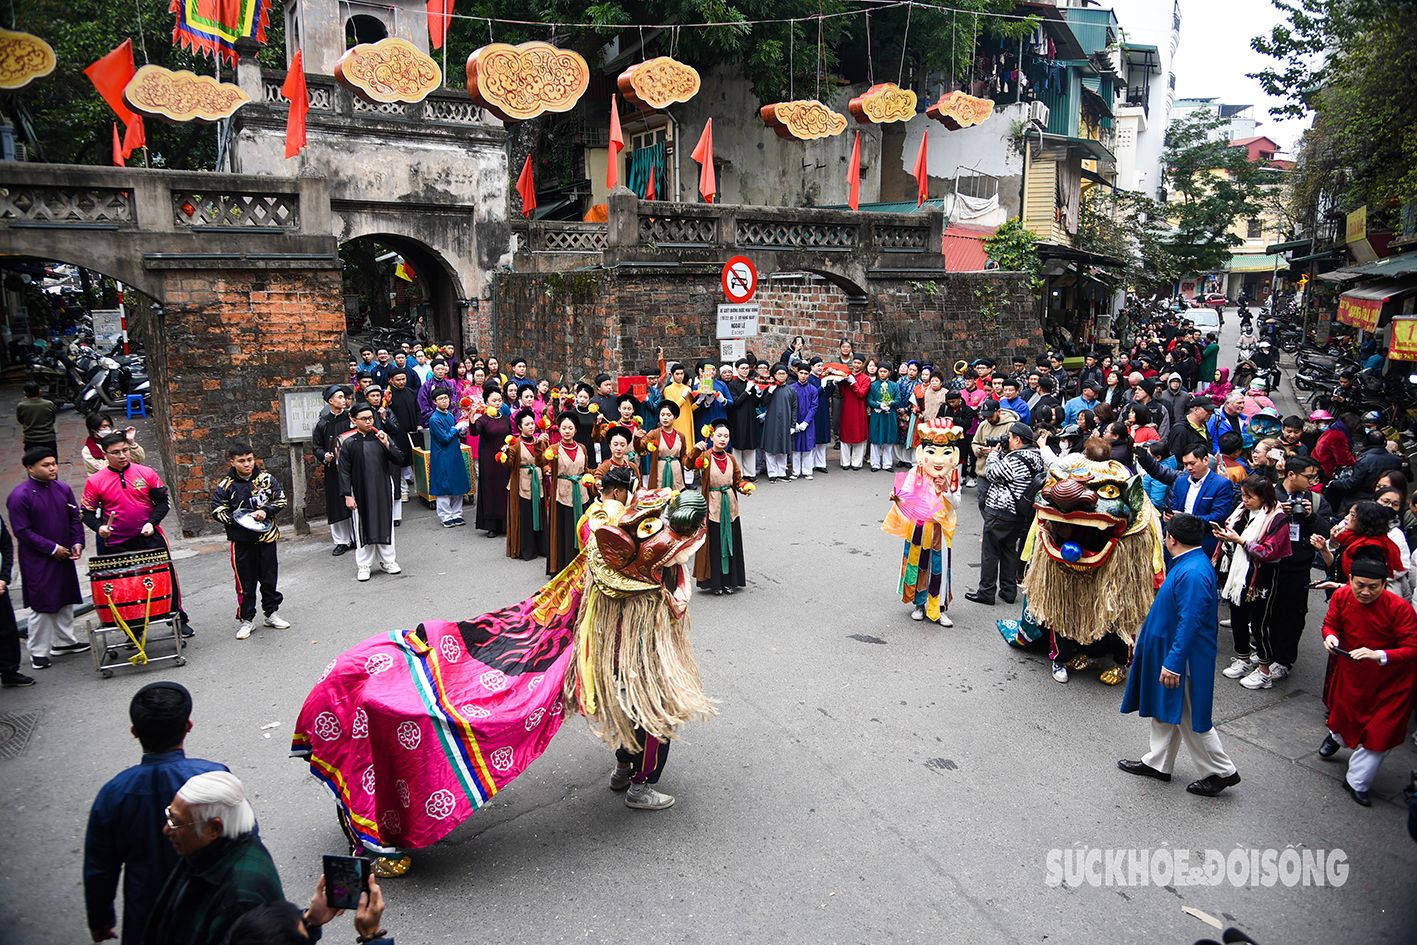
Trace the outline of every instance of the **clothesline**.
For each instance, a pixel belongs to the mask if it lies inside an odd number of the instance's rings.
[[[449,19],[457,19],[485,23],[490,27],[494,24],[525,26],[541,26],[551,28],[617,29],[651,29],[670,30],[744,27],[762,25],[806,23],[858,15],[867,10],[874,12],[899,8],[913,8],[978,17],[1022,21],[1037,18],[1030,15],[997,13],[950,7],[913,0],[880,0],[862,7],[848,11],[771,19],[720,21],[715,22],[650,24],[638,23],[599,23],[519,20],[454,13],[434,14]]]

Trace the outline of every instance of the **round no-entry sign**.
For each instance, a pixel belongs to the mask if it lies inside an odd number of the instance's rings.
[[[758,276],[755,266],[749,258],[740,255],[732,257],[723,267],[721,280],[725,295],[729,301],[736,304],[746,302],[752,298],[756,290]]]

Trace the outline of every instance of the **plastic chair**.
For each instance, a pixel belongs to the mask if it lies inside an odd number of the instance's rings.
[[[126,396],[126,410],[127,418],[138,416],[146,417],[147,415],[144,396],[140,394],[135,394]]]

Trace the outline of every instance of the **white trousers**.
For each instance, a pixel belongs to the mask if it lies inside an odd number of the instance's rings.
[[[413,466],[402,467],[402,477],[403,481],[410,483],[414,482]]]
[[[861,468],[865,459],[867,443],[863,442],[854,444],[842,442],[841,447],[841,468]]]
[[[765,453],[766,459],[767,473],[770,479],[782,478],[787,475],[787,453]]]
[[[811,454],[812,460],[811,464],[813,469],[822,469],[824,470],[828,468],[827,459],[827,453],[828,445],[825,443],[819,443],[814,448]]]
[[[815,467],[813,458],[814,456],[814,451],[795,451],[791,454],[792,458],[793,469],[798,475],[809,476],[813,474]]]
[[[340,522],[330,523],[330,531],[333,545],[349,545],[354,543],[353,520],[347,519]]]
[[[463,517],[464,496],[436,496],[436,510],[439,520],[445,523]]]
[[[397,482],[394,489],[393,512],[393,521],[398,522],[402,520],[402,509],[403,501],[401,497],[401,487]]]
[[[1346,781],[1354,790],[1362,792],[1368,791],[1388,751],[1373,751],[1363,747],[1357,747],[1353,752],[1349,761],[1346,777]],[[1340,735],[1331,732],[1332,737],[1342,746],[1349,747]]]
[[[390,534],[390,540],[388,544],[365,544],[357,541],[355,551],[357,568],[372,568],[376,561],[388,564],[395,564],[395,546],[392,528]],[[352,521],[353,531],[356,537],[359,533],[359,512],[356,508]]]
[[[890,469],[894,466],[895,448],[894,444],[873,444],[870,449],[870,461],[872,469]]]
[[[28,624],[28,647],[32,659],[48,659],[52,654],[52,645],[72,645],[78,642],[73,634],[74,611],[73,605],[67,605],[54,613],[46,613],[32,612]]]
[[[1202,778],[1214,775],[1227,776],[1236,772],[1236,767],[1226,753],[1214,728],[1202,733],[1193,732],[1191,721],[1191,705],[1187,683],[1182,682],[1183,708],[1180,724],[1164,723],[1154,718],[1150,720],[1150,751],[1141,759],[1143,763],[1164,773],[1172,773],[1180,747],[1185,744]]]
[[[743,476],[751,478],[757,476],[757,450],[740,450],[734,449],[732,453],[734,457],[739,463]]]

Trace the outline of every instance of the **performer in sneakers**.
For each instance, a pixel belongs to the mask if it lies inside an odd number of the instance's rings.
[[[946,628],[954,625],[947,612],[951,597],[951,548],[960,496],[958,454],[954,443],[964,435],[947,418],[917,421],[916,432],[921,441],[915,452],[916,464],[892,496],[893,504],[882,527],[884,531],[905,539],[898,591],[903,603],[914,604],[911,619],[937,621]],[[911,494],[931,507],[917,512],[900,499]],[[931,514],[925,520],[917,516],[925,511]]]
[[[1212,797],[1241,780],[1235,765],[1226,753],[1211,722],[1217,642],[1218,591],[1215,570],[1200,547],[1206,531],[1206,521],[1188,513],[1177,513],[1170,521],[1164,538],[1172,565],[1139,632],[1121,711],[1151,719],[1150,751],[1138,761],[1120,760],[1118,767],[1131,774],[1169,782],[1180,747],[1184,743],[1203,776],[1187,786],[1187,792]]]
[[[1387,753],[1403,743],[1417,690],[1417,618],[1411,605],[1386,588],[1392,572],[1381,552],[1367,547],[1358,551],[1351,564],[1349,582],[1334,593],[1323,627],[1324,644],[1331,654],[1323,701],[1329,710],[1328,733],[1318,752],[1324,760],[1333,759],[1341,746],[1353,749],[1343,786],[1357,804],[1371,806],[1369,789]]]
[[[238,622],[237,639],[248,639],[254,626],[258,585],[265,626],[287,630],[291,625],[276,614],[284,598],[277,588],[278,573],[277,544],[279,530],[274,520],[275,513],[288,504],[279,482],[266,470],[259,468],[251,444],[239,440],[228,447],[229,474],[219,482],[212,495],[212,515],[226,527],[238,597]]]
[[[372,566],[377,560],[382,571],[392,574],[400,573],[402,568],[396,563],[393,526],[393,499],[394,477],[404,458],[387,434],[374,426],[374,408],[367,403],[360,403],[351,412],[355,428],[339,443],[338,474],[345,505],[353,514],[353,529],[358,581],[369,581]]]
[[[34,669],[49,669],[51,655],[87,651],[90,644],[76,640],[73,631],[73,609],[82,599],[75,562],[82,556],[85,540],[78,505],[68,484],[58,481],[59,469],[55,447],[47,445],[28,449],[21,458],[28,474],[8,497],[7,506],[17,542],[24,604],[31,609],[28,646]],[[8,680],[30,678],[18,673],[18,652],[13,665],[4,667],[6,685],[22,685]],[[109,433],[105,438],[125,441],[122,433]],[[10,628],[18,635],[12,610],[9,617]],[[5,563],[3,579],[9,582],[9,564]]]

